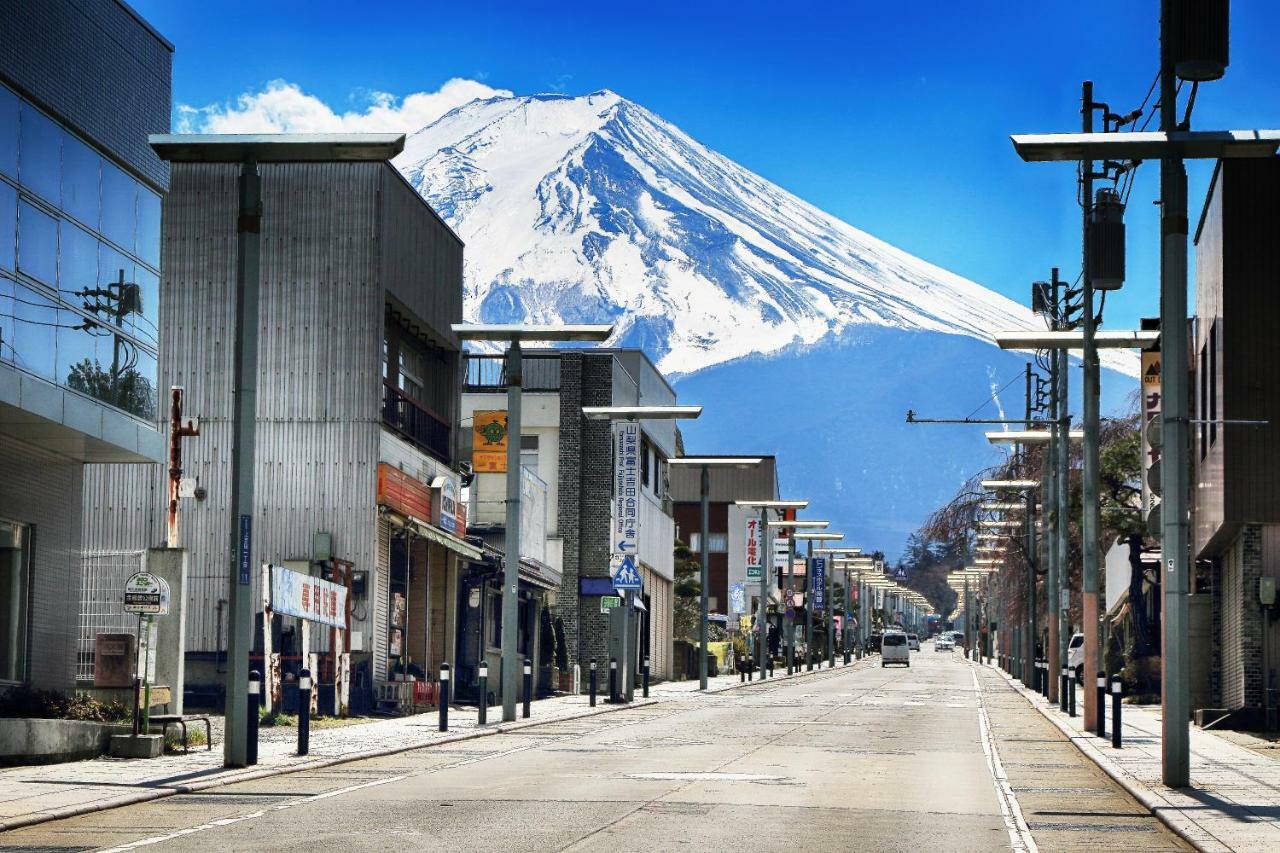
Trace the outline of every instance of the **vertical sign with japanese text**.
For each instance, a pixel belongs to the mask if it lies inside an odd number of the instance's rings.
[[[823,611],[826,607],[826,591],[825,587],[826,579],[826,559],[821,557],[814,557],[812,561],[811,596],[814,611]]]
[[[746,575],[747,580],[758,580],[762,579],[763,569],[762,542],[760,520],[756,518],[748,518],[746,522],[745,553]]]
[[[640,425],[633,421],[615,421],[612,426],[614,464],[613,505],[610,551],[613,555],[636,558],[638,550],[639,502],[639,479]]]

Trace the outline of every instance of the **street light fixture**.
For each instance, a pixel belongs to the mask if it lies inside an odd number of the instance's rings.
[[[708,685],[708,670],[707,657],[709,641],[709,510],[710,468],[749,469],[759,465],[763,461],[762,457],[709,456],[705,457],[685,457],[668,460],[668,465],[684,467],[697,467],[701,469],[700,488],[701,519],[700,532],[700,572],[699,677],[700,690],[706,690]]]
[[[768,556],[763,545],[764,534],[771,525],[767,515],[770,509],[780,511],[789,509],[796,510],[807,508],[809,501],[802,500],[770,499],[757,501],[745,500],[735,500],[735,505],[743,509],[756,508],[760,510],[761,535],[762,545],[759,558],[761,564],[760,591],[757,609],[757,627],[759,633],[756,658],[757,668],[763,680],[766,676],[767,670],[765,656],[768,652],[767,633],[768,614],[767,609],[771,576],[774,569],[773,542],[769,541]]]
[[[774,520],[766,522],[768,527],[789,529],[819,529],[829,527],[830,521],[798,520]]]
[[[1083,330],[1069,331],[1011,331],[995,333],[995,340],[1000,349],[1025,350],[1083,349],[1084,336]],[[1159,338],[1159,332],[1152,330],[1099,330],[1094,334],[1097,348],[1120,349],[1142,349],[1154,346]]]
[[[1021,491],[1026,491],[1038,488],[1041,484],[1039,480],[1029,479],[1010,479],[1006,480],[998,479],[988,479],[980,481],[981,488],[996,491],[1000,490]]]
[[[259,164],[338,161],[387,162],[404,149],[404,134],[154,134],[147,141],[160,159],[170,162],[238,165],[237,235],[231,377],[231,408],[229,444],[231,473],[227,506],[229,547],[224,553],[235,556],[234,569],[228,573],[227,665],[224,685],[226,710],[223,758],[225,767],[246,767],[249,759],[248,724],[249,656],[252,644],[254,609],[251,599],[256,419],[254,403],[258,392],[259,295],[261,287],[260,244],[264,214]]]
[[[590,421],[619,421],[637,424],[641,421],[697,419],[703,411],[701,406],[679,405],[661,406],[623,405],[618,406],[598,406],[582,407],[583,416]],[[635,593],[624,589],[617,591],[621,600],[620,646],[621,650],[618,675],[624,700],[630,702],[634,697],[635,668],[637,661],[637,650],[630,648],[636,632],[633,627],[635,603]],[[610,542],[611,558],[618,555],[613,554],[614,533],[618,533],[618,519],[611,519]],[[639,564],[642,555],[637,553],[634,557]]]
[[[505,521],[501,636],[503,721],[515,721],[522,666],[517,650],[519,621],[518,605],[521,483],[520,453],[522,385],[522,343],[530,341],[563,342],[603,342],[612,335],[615,326],[603,324],[538,326],[515,324],[460,324],[452,324],[452,331],[463,341],[506,342],[507,346],[505,371],[507,382],[507,448],[506,517]]]
[[[1052,434],[1049,430],[1009,430],[1007,431],[989,431],[985,433],[987,440],[993,444],[1002,443],[1033,444],[1046,444],[1050,441]],[[1068,433],[1072,441],[1081,441],[1084,435],[1083,430],[1073,430]]]

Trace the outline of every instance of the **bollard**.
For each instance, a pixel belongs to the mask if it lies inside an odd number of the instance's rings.
[[[141,712],[140,714],[141,678],[134,678],[132,726],[132,734],[134,738],[138,737],[140,730]]]
[[[755,666],[754,659],[749,659],[747,663],[747,678],[748,682],[754,681],[754,672]]]
[[[478,671],[479,687],[478,714],[478,721],[479,725],[485,725],[487,722],[487,714],[488,700],[487,691],[488,669],[487,662],[483,661],[479,665]]]
[[[1100,738],[1105,738],[1105,715],[1107,684],[1107,680],[1104,672],[1098,671],[1096,677],[1096,735]]]
[[[297,755],[302,756],[309,755],[310,704],[312,685],[312,678],[309,669],[304,668],[299,671],[298,684],[298,699],[299,703],[298,716],[298,738]]]
[[[260,714],[261,674],[256,670],[251,670],[249,674],[248,691],[246,756],[246,764],[251,766],[258,764],[258,749]]]
[[[1061,667],[1059,683],[1059,710],[1063,712],[1067,711],[1069,683],[1069,668],[1065,665]]]
[[[643,658],[642,671],[642,698],[649,698],[650,664],[650,658],[647,656]]]
[[[441,664],[439,676],[439,692],[438,701],[439,723],[438,727],[440,732],[448,732],[448,710],[450,698],[450,665],[446,662]]]
[[[1068,700],[1067,711],[1069,717],[1075,717],[1077,712],[1077,703],[1075,677],[1073,673],[1069,671],[1067,687],[1068,691]]]
[[[532,668],[532,661],[529,659],[525,659],[523,667],[523,701],[522,718],[529,718],[530,714],[530,709],[531,697],[533,689]]]
[[[746,683],[746,666],[742,659],[738,659],[737,664],[739,671],[740,679],[740,683]]]
[[[1122,731],[1121,727],[1122,721],[1122,710],[1123,680],[1118,676],[1114,676],[1111,683],[1112,731],[1112,746],[1116,749],[1122,749]]]
[[[609,665],[610,666],[609,679],[609,702],[615,704],[619,702],[618,692],[617,665],[616,659],[611,657]]]
[[[589,703],[591,707],[596,707],[597,681],[597,663],[595,658],[591,658],[589,672]]]

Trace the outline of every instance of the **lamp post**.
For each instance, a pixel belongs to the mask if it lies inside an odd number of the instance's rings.
[[[794,638],[792,597],[794,590],[794,553],[789,553],[787,562],[784,592],[784,635],[786,662],[788,676],[794,671]],[[768,522],[769,527],[789,530],[826,528],[830,521],[814,520],[784,520]],[[791,547],[794,547],[794,538],[791,538]]]
[[[699,675],[700,690],[706,690],[708,685],[707,650],[709,642],[709,566],[709,500],[711,468],[726,468],[747,469],[757,466],[763,461],[762,457],[707,456],[670,459],[667,464],[700,468],[700,501],[701,505],[700,544],[700,576]]]
[[[843,586],[845,594],[842,606],[843,615],[841,633],[841,650],[842,654],[847,652],[848,623],[851,616],[851,597],[847,562],[836,558],[840,556],[852,556],[860,554],[862,550],[855,548],[818,548],[815,552],[827,557],[831,563],[831,569],[828,573],[828,627],[827,650],[829,668],[834,667],[834,599],[831,591],[835,568],[839,566],[845,569]]]
[[[761,542],[760,555],[761,566],[760,593],[757,608],[757,626],[759,633],[756,652],[756,664],[762,678],[765,678],[767,647],[767,608],[773,556],[772,543],[766,549],[764,544],[768,534],[770,522],[768,518],[768,510],[802,509],[808,506],[808,500],[783,500],[749,501],[737,500],[734,505],[744,508],[756,508],[760,510],[759,526]]]
[[[702,412],[702,406],[656,405],[637,405],[627,406],[592,406],[582,407],[583,417],[593,421],[624,422],[642,427],[643,422],[658,420],[685,420],[698,418]],[[620,621],[620,638],[621,654],[619,675],[622,687],[621,692],[626,701],[630,702],[634,698],[635,667],[638,649],[632,649],[631,645],[636,633],[634,625],[635,594],[626,588],[618,589],[622,603]],[[619,521],[615,515],[611,519],[609,535],[610,554],[615,552]],[[616,475],[611,480],[616,500],[620,486]],[[637,550],[634,556],[637,573],[643,556]],[[636,523],[642,525],[641,516],[637,508]]]
[[[843,538],[843,534],[820,532],[802,532],[794,534],[795,540],[804,540],[806,545],[805,608],[806,658],[805,663],[806,671],[813,671],[814,592],[814,562],[813,545],[814,541],[836,541]],[[824,579],[829,576],[824,563]]]
[[[601,342],[611,335],[614,327],[610,325],[572,325],[538,326],[511,324],[452,324],[452,330],[461,341],[482,341],[506,343],[507,417],[507,449],[506,516],[505,520],[501,635],[501,687],[504,723],[515,721],[522,663],[518,650],[518,595],[520,548],[520,510],[521,490],[520,457],[522,382],[522,343],[532,341],[562,342],[566,341]]]
[[[403,151],[404,134],[347,134],[181,135],[159,134],[150,136],[148,142],[162,160],[173,163],[218,163],[239,166],[235,293],[235,317],[231,384],[232,418],[230,441],[229,555],[234,555],[228,566],[228,616],[224,766],[241,768],[249,763],[248,723],[249,667],[254,611],[251,595],[256,422],[261,226],[264,215],[259,164],[344,161],[385,162]]]

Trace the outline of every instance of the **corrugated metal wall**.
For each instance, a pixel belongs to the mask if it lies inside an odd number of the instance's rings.
[[[309,557],[313,532],[333,532],[335,555],[372,568],[376,549],[375,500],[380,414],[380,366],[384,300],[379,278],[379,190],[386,164],[330,163],[262,166],[264,206],[261,291],[254,563]],[[164,217],[160,387],[178,384],[186,388],[186,413],[200,418],[201,435],[184,443],[186,475],[196,477],[209,494],[204,501],[183,501],[182,544],[192,551],[187,643],[189,651],[215,651],[224,633],[217,624],[231,560],[229,518],[231,382],[236,234],[237,167],[216,165],[176,165]],[[163,467],[157,465],[150,476],[127,466],[90,466],[86,498],[86,550],[144,547],[163,539]]]

